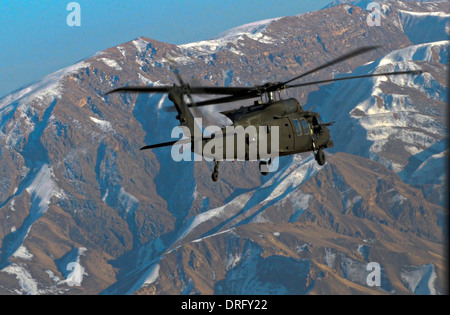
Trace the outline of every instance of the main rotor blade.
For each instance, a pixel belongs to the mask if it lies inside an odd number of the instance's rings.
[[[238,94],[245,93],[252,90],[254,88],[246,87],[214,87],[208,86],[204,87],[198,86],[200,87],[194,87],[188,86],[188,89],[191,94],[206,94],[215,95],[213,94],[220,95],[233,95]]]
[[[252,88],[246,87],[213,87],[209,86],[201,87],[191,87],[187,85],[185,88],[187,93],[193,94],[228,95],[240,94],[245,93],[252,90]],[[118,92],[139,93],[169,93],[175,86],[150,86],[152,87],[144,86],[128,86],[115,89],[106,93],[105,95]]]
[[[228,103],[258,97],[260,95],[253,93],[245,93],[247,94],[232,96],[224,97],[198,102],[194,103],[196,104],[189,105],[189,107],[196,107],[212,105]]]
[[[322,65],[311,70],[298,76],[280,84],[280,86],[282,86],[299,79],[303,77],[318,71],[325,68],[333,65],[343,61],[357,56],[368,52],[379,48],[382,46],[367,46],[369,47],[364,47],[353,51]]]
[[[169,93],[173,86],[155,86],[147,87],[149,86],[144,87],[136,86],[125,86],[127,87],[123,87],[115,89],[104,94],[106,95],[119,92],[136,93]]]
[[[329,83],[337,81],[364,78],[382,76],[403,75],[408,74],[412,74],[417,75],[425,72],[421,70],[413,70],[411,71],[392,72],[388,73],[382,73],[366,75],[357,76],[349,77],[345,77],[318,81],[302,83],[293,85],[286,85],[285,87],[286,89],[300,87],[318,84]]]

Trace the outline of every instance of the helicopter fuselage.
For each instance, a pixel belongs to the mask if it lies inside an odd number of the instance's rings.
[[[201,155],[208,157],[217,161],[226,160],[260,160],[269,159],[275,156],[282,156],[314,151],[321,149],[332,147],[333,143],[330,138],[329,125],[323,123],[319,114],[304,110],[295,98],[275,101],[267,103],[256,102],[252,106],[240,108],[222,113],[232,121],[233,125],[222,128],[208,139],[203,139],[201,150]],[[199,146],[192,145],[192,151],[198,154]],[[214,139],[214,147],[211,149],[211,143]],[[265,141],[266,146],[261,145]]]

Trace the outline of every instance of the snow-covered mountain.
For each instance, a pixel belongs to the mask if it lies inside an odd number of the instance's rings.
[[[357,6],[365,10],[380,9],[374,14],[379,14],[380,23],[384,23],[388,22],[397,23],[404,31],[413,44],[429,43],[444,40],[448,40],[450,35],[450,14],[444,0],[428,0],[420,1],[416,0],[406,1],[395,1],[383,0],[379,1],[361,0],[335,0],[324,8],[331,8],[340,5],[348,5]]]
[[[449,43],[444,36],[448,7],[446,2],[426,3],[399,2],[383,3],[383,23],[378,28],[367,25],[365,8],[346,3],[306,14],[257,22],[232,29],[211,40],[176,46],[142,37],[104,51],[0,99],[0,294],[90,293],[117,294],[214,294],[399,293],[444,293],[444,203],[447,120]],[[175,82],[174,68],[186,79],[200,84],[246,86],[291,78],[357,47],[381,45],[376,51],[345,62],[311,76],[307,80],[401,70],[425,70],[420,76],[380,77],[290,91],[307,108],[313,106],[327,121],[336,121],[331,134],[336,147],[328,155],[328,163],[320,168],[310,154],[280,159],[280,170],[267,178],[260,176],[256,163],[223,163],[220,181],[214,184],[210,182],[211,165],[205,162],[177,163],[170,158],[170,149],[138,152],[144,144],[169,141],[171,129],[177,125],[174,114],[160,110],[171,104],[165,95],[102,95],[111,89],[129,84],[167,84]],[[367,264],[373,260],[382,266],[381,287],[366,286]],[[435,27],[431,43],[429,33],[421,32],[424,23]],[[217,120],[213,107],[200,113]]]
[[[379,77],[369,80],[361,80],[330,85],[310,94],[307,105],[316,105],[320,112],[324,112],[325,119],[329,120],[333,119],[343,132],[335,138],[338,144],[333,150],[337,152],[342,151],[374,159],[400,175],[406,183],[422,185],[427,191],[430,184],[440,191],[440,204],[445,206],[444,191],[447,178],[444,169],[448,154],[446,143],[447,127],[447,111],[448,91],[446,75],[448,71],[449,41],[439,41],[434,43],[414,45],[392,52],[382,58],[357,68],[352,74],[356,75],[408,70],[423,70],[428,72],[417,78],[410,76],[400,76],[392,78]],[[433,199],[438,194],[433,194]]]

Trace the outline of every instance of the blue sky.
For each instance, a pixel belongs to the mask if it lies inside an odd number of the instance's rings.
[[[0,97],[31,82],[35,81],[48,74],[70,65],[97,52],[143,36],[169,43],[178,44],[187,43],[207,39],[230,28],[255,21],[276,17],[294,15],[320,9],[332,0],[156,0],[78,0],[81,10],[81,27],[68,27],[66,19],[71,12],[66,9],[71,0],[0,0]]]

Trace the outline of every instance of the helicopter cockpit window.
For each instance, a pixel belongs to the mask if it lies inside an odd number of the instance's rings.
[[[317,115],[316,117],[319,124],[323,124],[323,123],[322,119],[320,115]]]
[[[301,122],[301,125],[303,129],[303,134],[308,135],[310,134],[310,129],[308,123],[307,124],[306,120],[303,119],[299,122]]]
[[[297,135],[302,135],[302,129],[300,124],[298,120],[297,119],[293,119],[294,124],[297,132]]]

